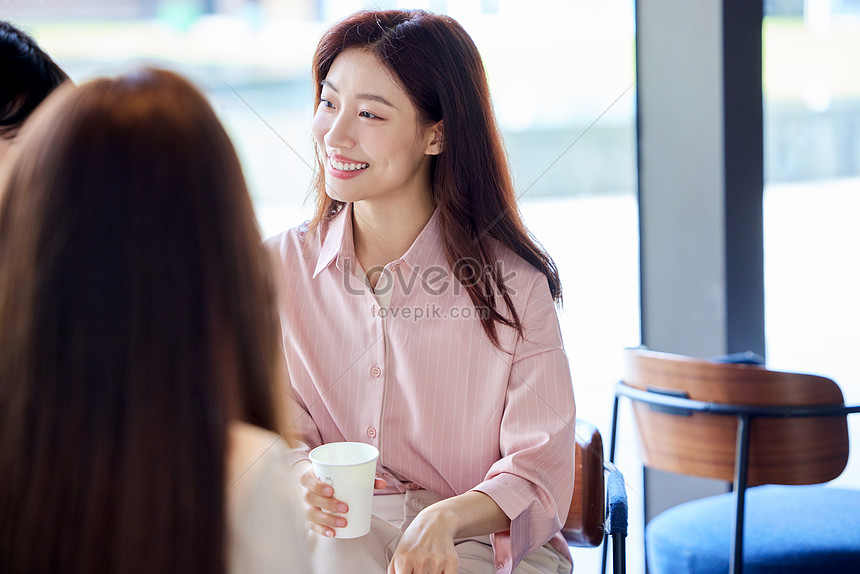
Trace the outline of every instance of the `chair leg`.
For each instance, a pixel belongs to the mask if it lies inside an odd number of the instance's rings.
[[[613,574],[626,574],[626,548],[625,535],[621,533],[612,534],[613,558]]]
[[[609,452],[609,462],[614,463],[616,440],[616,435],[619,401],[619,397],[616,393],[614,397],[611,421],[610,443]]]
[[[607,562],[607,552],[610,538],[607,532],[604,537],[602,548],[601,573],[602,574],[606,574]]]
[[[745,415],[738,415],[738,429],[736,449],[734,492],[736,509],[734,518],[732,545],[730,556],[730,574],[742,574],[743,568],[743,547],[745,500],[745,492],[747,488],[747,473],[749,442],[749,417]]]
[[[617,393],[614,397],[611,424],[609,454],[609,462],[614,463],[616,437],[617,420],[619,400]],[[601,574],[606,574],[608,547],[610,538],[608,533],[605,533],[603,542],[601,566]],[[619,564],[623,573],[626,563],[623,559],[620,564],[616,555],[617,539],[618,535],[613,535],[613,572],[619,572]],[[621,551],[623,558],[624,554],[624,547]]]
[[[603,553],[601,565],[601,574],[605,574],[607,566],[607,548],[611,540],[613,552],[612,554],[613,566],[613,574],[626,574],[626,542],[624,533],[617,533],[610,535],[608,534],[604,535],[603,549]]]

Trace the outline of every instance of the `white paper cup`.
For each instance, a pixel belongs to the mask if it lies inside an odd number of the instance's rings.
[[[347,520],[347,526],[343,528],[334,528],[336,538],[356,538],[367,534],[370,530],[376,464],[379,454],[378,450],[372,445],[356,442],[335,442],[322,445],[308,453],[313,466],[314,473],[320,480],[333,487],[335,498],[346,503],[350,509],[343,515]]]

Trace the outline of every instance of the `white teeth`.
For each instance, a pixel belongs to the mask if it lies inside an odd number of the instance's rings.
[[[345,163],[330,159],[330,164],[336,169],[342,171],[354,171],[362,169],[369,167],[369,164],[365,163]]]

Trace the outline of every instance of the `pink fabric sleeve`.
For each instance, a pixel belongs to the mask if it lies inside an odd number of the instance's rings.
[[[281,337],[284,362],[283,368],[284,380],[281,389],[283,402],[282,409],[286,419],[286,427],[285,432],[291,436],[288,458],[291,467],[302,460],[306,460],[311,449],[322,444],[321,434],[315,422],[308,412],[307,406],[294,391],[288,367],[290,353],[295,353],[294,349],[287,347],[288,338]],[[292,254],[288,252],[289,248],[289,235],[285,233],[281,236],[269,239],[266,244],[273,256],[279,310],[283,316],[283,310],[287,305],[296,305],[295,294],[285,284],[283,280],[283,272]]]
[[[524,338],[519,342],[512,365],[501,429],[500,442],[502,458],[491,467],[484,481],[474,488],[491,497],[511,519],[510,532],[497,534],[493,538],[498,572],[504,574],[512,571],[526,554],[543,545],[559,532],[566,517],[573,491],[575,408],[568,359],[563,349],[556,312],[545,278],[540,274],[521,317],[524,325]]]

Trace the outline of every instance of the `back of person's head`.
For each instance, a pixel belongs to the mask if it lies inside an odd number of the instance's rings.
[[[55,88],[68,79],[66,74],[37,44],[31,37],[8,22],[0,20],[0,138],[5,139],[13,138],[29,115]]]
[[[273,430],[278,428],[272,392],[279,373],[279,329],[270,269],[235,151],[206,99],[186,80],[166,71],[144,70],[115,79],[101,79],[57,90],[27,123],[0,190],[0,412],[0,567],[5,572],[223,572],[225,547],[224,512],[226,428],[236,418]]]

